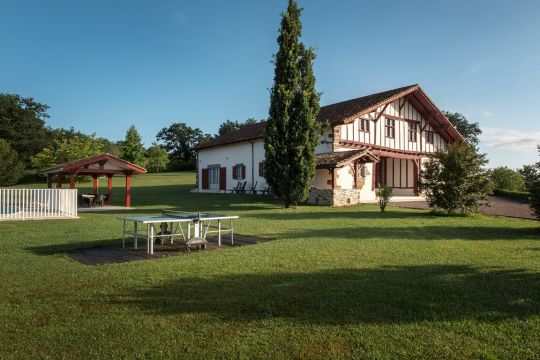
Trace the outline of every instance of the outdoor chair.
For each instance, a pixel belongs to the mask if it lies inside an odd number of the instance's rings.
[[[271,194],[271,190],[270,186],[268,186],[264,189],[258,191],[262,194],[260,195],[269,195]]]
[[[232,194],[233,193],[237,193],[241,187],[241,181],[238,181],[237,185],[233,188],[232,189],[228,189],[227,191]]]
[[[78,207],[82,208],[86,208],[90,206],[89,205],[88,199],[85,198],[81,195],[83,194],[78,194]]]
[[[257,182],[258,184],[257,180],[254,185],[255,186],[250,187],[250,190],[249,188],[248,194],[256,194],[257,192],[256,188],[257,186]]]
[[[96,195],[94,203],[94,206],[98,206],[103,207],[105,202],[105,196],[100,194],[101,195]]]
[[[247,193],[246,192],[246,189],[247,181],[244,181],[242,186],[240,186],[242,187],[238,189],[238,193],[243,194]]]

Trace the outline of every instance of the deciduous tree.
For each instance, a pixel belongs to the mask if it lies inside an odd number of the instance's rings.
[[[519,191],[525,191],[525,182],[523,176],[517,171],[511,169],[505,166],[501,166],[496,168],[495,168],[490,171],[490,180],[491,178],[493,188],[498,190]]]
[[[319,110],[319,100],[320,96],[315,89],[315,79],[312,66],[315,56],[314,51],[306,48],[299,40],[301,35],[301,23],[300,19],[301,11],[294,0],[289,0],[287,11],[282,15],[281,26],[277,40],[279,48],[274,60],[275,65],[274,82],[271,92],[269,116],[265,129],[265,177],[275,196],[283,201],[287,209],[291,204],[304,200],[307,196],[315,171],[315,148],[318,144],[320,129],[316,121]]]
[[[457,211],[464,213],[475,211],[482,205],[489,202],[489,195],[492,191],[488,174],[483,168],[487,161],[485,154],[478,154],[473,147],[459,144],[450,144],[447,151],[439,151],[431,155],[422,172],[420,182],[420,188],[424,193],[429,206],[436,209],[442,209],[449,213]]]
[[[479,137],[482,133],[478,122],[472,122],[468,120],[465,116],[457,112],[453,112],[443,111],[443,113],[450,121],[456,128],[459,132],[467,141],[471,146],[477,147],[479,142]]]
[[[47,112],[48,106],[35,101],[33,98],[24,98],[15,94],[0,93],[0,138],[5,140],[9,144],[11,148],[17,152],[20,161],[30,164],[30,157],[40,152],[47,143],[47,131],[45,125],[45,119],[48,118]]]
[[[147,149],[146,154],[146,159],[148,170],[152,172],[159,172],[167,168],[169,161],[167,151],[163,147],[158,144],[154,142],[151,147]]]
[[[236,121],[227,120],[221,124],[220,125],[218,132],[218,136],[226,135],[227,134],[232,133],[238,130],[243,126],[257,123],[257,120],[253,119],[254,118],[249,118],[244,122],[242,123],[235,120]]]
[[[103,143],[93,135],[91,136],[74,135],[73,137],[53,140],[53,143],[31,158],[31,163],[34,168],[41,169],[53,166],[75,160],[101,154],[103,151]]]
[[[174,123],[167,128],[163,128],[157,135],[157,139],[163,142],[163,147],[168,151],[171,161],[176,161],[180,160],[186,162],[194,162],[196,157],[196,146],[200,143],[207,141],[211,136],[202,132],[199,128],[192,128],[185,123]]]
[[[13,150],[7,141],[0,139],[0,186],[10,186],[16,184],[17,182],[22,176],[24,172],[24,166],[19,160],[17,152]]]

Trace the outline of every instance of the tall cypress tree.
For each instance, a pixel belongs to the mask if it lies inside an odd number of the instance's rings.
[[[300,17],[302,9],[298,7],[295,0],[289,0],[287,11],[282,15],[281,26],[278,38],[279,50],[275,56],[275,67],[274,84],[271,90],[271,100],[268,119],[265,132],[265,177],[275,196],[283,200],[285,208],[306,198],[314,175],[316,162],[315,149],[319,140],[320,125],[315,121],[319,111],[319,102],[320,94],[315,91],[315,78],[312,65],[315,57],[314,51],[306,48],[299,40],[301,33],[301,24]]]

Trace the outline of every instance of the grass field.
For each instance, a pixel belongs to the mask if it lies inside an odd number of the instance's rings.
[[[217,211],[241,215],[236,224],[237,232],[277,239],[260,245],[131,263],[89,266],[71,260],[64,254],[68,249],[120,244],[121,222],[115,218],[122,213],[81,213],[78,220],[0,222],[0,358],[75,358],[84,359],[143,358],[337,358],[418,359],[451,358],[455,359],[540,358],[540,222],[478,215],[467,217],[438,217],[426,211],[392,208],[382,215],[374,205],[335,208],[306,206],[285,210],[267,197],[189,193],[195,178],[193,172],[142,176],[134,179],[132,214],[151,213],[168,206],[185,210]],[[118,188],[114,197],[119,203],[123,192]]]

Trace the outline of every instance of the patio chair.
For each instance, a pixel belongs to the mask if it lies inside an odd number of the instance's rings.
[[[244,181],[242,186],[240,186],[242,187],[238,189],[238,193],[243,194],[247,193],[246,192],[246,189],[247,181]]]
[[[271,190],[270,186],[268,186],[264,189],[258,191],[262,194],[260,195],[269,195],[271,194]]]
[[[90,206],[89,205],[88,199],[84,198],[82,194],[78,194],[78,207],[82,208],[86,208]]]
[[[103,207],[105,202],[105,196],[101,194],[100,194],[95,197],[94,206],[98,206]]]
[[[256,194],[257,190],[256,191],[257,184],[258,182],[256,181],[254,185],[255,186],[251,186],[248,192],[248,194]]]
[[[237,193],[241,187],[241,181],[238,181],[237,185],[233,188],[232,189],[228,189],[227,191],[232,194],[233,193]]]

